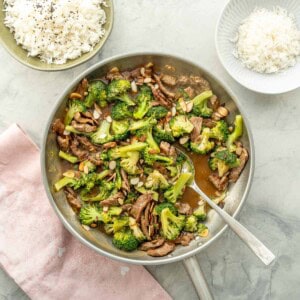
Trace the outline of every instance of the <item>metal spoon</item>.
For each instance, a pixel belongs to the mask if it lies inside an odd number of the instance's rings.
[[[186,158],[186,162],[183,164],[182,171],[184,173],[190,173],[193,175],[193,179],[189,183],[189,187],[191,188],[200,195],[202,199],[203,199],[208,203],[210,207],[214,209],[219,215],[229,226],[240,238],[256,255],[265,265],[269,265],[275,258],[275,255],[260,241],[249,231],[241,224],[224,210],[217,205],[202,191],[196,183],[194,178],[195,176],[195,170],[194,165],[192,161],[189,156],[180,149],[176,148],[178,152],[183,154]]]

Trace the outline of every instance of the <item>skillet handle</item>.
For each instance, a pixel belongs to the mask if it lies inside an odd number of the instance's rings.
[[[213,296],[211,294],[205,278],[203,273],[197,260],[195,256],[193,256],[183,260],[183,263],[186,270],[193,283],[194,286],[197,292],[199,299],[204,300],[213,300]]]

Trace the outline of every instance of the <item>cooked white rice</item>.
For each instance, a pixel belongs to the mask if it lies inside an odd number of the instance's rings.
[[[105,31],[103,25],[106,21],[106,16],[102,6],[106,4],[104,0],[4,0],[5,10],[6,14],[4,24],[8,27],[14,35],[15,41],[28,51],[28,56],[38,56],[43,61],[48,63],[61,64],[65,63],[69,59],[74,59],[80,56],[84,53],[91,51],[104,35]]]
[[[297,28],[294,16],[281,7],[276,7],[272,10],[268,10],[264,8],[256,8],[242,23],[239,27],[237,36],[235,41],[235,49],[233,54],[239,59],[241,60],[242,64],[248,68],[261,73],[271,73],[278,72],[296,64],[297,58],[300,54],[300,32]]]

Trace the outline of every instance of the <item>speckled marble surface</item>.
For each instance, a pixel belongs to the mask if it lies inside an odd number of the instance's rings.
[[[28,69],[14,60],[0,46],[0,133],[13,122],[18,122],[39,145],[41,141],[43,129],[49,112],[65,85],[87,67],[100,60],[116,54],[146,50],[161,51],[186,57],[200,63],[231,86],[247,114],[253,131],[256,150],[256,167],[254,181],[247,202],[239,216],[239,220],[261,239],[277,256],[277,261],[267,268],[248,250],[232,232],[228,231],[212,246],[197,256],[202,266],[215,299],[231,299],[235,300],[246,299],[300,299],[300,197],[298,191],[300,180],[300,89],[286,94],[275,96],[260,95],[250,91],[237,84],[225,71],[218,60],[214,44],[214,32],[218,16],[226,2],[222,0],[186,0],[176,1],[168,0],[136,1],[115,0],[115,22],[113,31],[102,52],[86,64],[67,71],[54,73],[44,73]],[[192,285],[180,262],[169,265],[147,268],[161,283],[174,299],[197,299]],[[9,299],[29,299],[4,272],[0,270],[0,300]]]

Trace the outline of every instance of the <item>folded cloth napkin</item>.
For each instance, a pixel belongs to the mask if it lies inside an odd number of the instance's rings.
[[[130,265],[111,260],[96,253],[79,242],[66,231],[50,206],[42,184],[38,148],[17,125],[13,125],[0,136],[0,262],[4,268],[10,275],[32,299],[52,299],[56,300],[63,299],[128,299],[132,300],[139,299],[171,299],[170,297],[149,273],[141,266]]]

